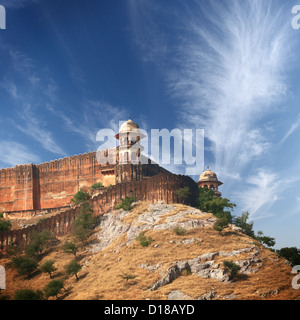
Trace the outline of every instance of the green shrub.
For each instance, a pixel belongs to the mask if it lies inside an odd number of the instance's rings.
[[[75,224],[80,225],[84,226],[83,227],[88,229],[89,228],[94,224],[96,223],[96,218],[92,215],[93,211],[92,207],[91,206],[88,202],[84,202],[80,207],[79,210],[79,214],[76,218],[75,220]]]
[[[64,282],[61,280],[52,280],[46,285],[44,289],[45,295],[47,297],[51,297],[55,296],[58,300],[58,295],[64,287]]]
[[[47,273],[51,276],[49,277],[52,278],[52,273],[56,271],[57,269],[54,265],[55,261],[53,260],[49,260],[45,261],[39,268],[41,272]]]
[[[43,292],[39,290],[35,291],[28,289],[21,289],[16,292],[14,296],[14,300],[42,300],[43,294]]]
[[[74,244],[76,243],[72,241],[68,242],[68,241],[64,243],[62,247],[63,251],[68,254],[74,254],[74,255],[76,259],[77,249],[78,249],[76,244]]]
[[[300,250],[295,247],[286,247],[284,248],[279,249],[281,250],[276,250],[276,254],[277,253],[282,257],[289,261],[292,266],[299,265],[300,265]]]
[[[116,206],[116,209],[122,209],[126,211],[130,211],[131,207],[131,205],[135,200],[136,199],[132,196],[127,196],[126,194],[125,198],[122,198],[120,203]]]
[[[90,194],[87,192],[83,192],[85,191],[81,190],[77,192],[71,200],[71,202],[72,202],[76,205],[85,201],[89,200],[90,198]]]
[[[94,184],[89,188],[92,190],[94,190],[104,188],[104,187],[103,183],[99,182],[98,182]]]
[[[66,272],[70,275],[75,275],[77,282],[79,279],[78,277],[77,274],[81,269],[82,268],[80,264],[75,261],[71,261],[66,267]]]
[[[10,221],[8,220],[2,220],[1,218],[0,223],[0,232],[3,231],[8,231],[10,230],[12,226]]]
[[[122,279],[126,280],[126,284],[129,280],[132,280],[136,278],[136,276],[132,274],[124,273],[123,271],[123,274],[119,275]]]
[[[254,237],[253,224],[253,222],[247,222],[249,218],[250,215],[249,212],[243,212],[241,216],[239,217],[234,217],[233,220],[233,224],[234,224],[238,227],[242,228],[248,236]]]
[[[188,276],[192,274],[192,272],[189,266],[188,268],[184,269],[181,273],[182,276]]]
[[[187,185],[186,187],[178,189],[176,191],[177,196],[183,199],[188,199],[190,196],[191,192],[189,187]]]
[[[215,222],[213,226],[214,230],[218,231],[219,233],[220,235],[223,230],[224,229],[228,226],[228,222],[227,219],[223,218],[224,219],[219,219]]]
[[[90,230],[85,228],[81,225],[74,225],[73,232],[73,236],[79,241],[83,243],[87,240],[90,234]]]
[[[39,219],[37,223],[37,224],[41,223],[47,219],[44,217],[43,217]]]
[[[181,236],[186,234],[186,229],[182,227],[178,226],[179,227],[175,227],[173,230],[176,234]]]
[[[231,223],[232,217],[231,212],[236,206],[236,204],[232,203],[228,199],[216,196],[213,190],[205,188],[198,188],[197,208],[204,212],[208,212],[213,214],[220,218],[220,214],[224,215],[225,214],[230,224]],[[225,209],[230,209],[228,210]]]
[[[25,251],[26,255],[32,257],[32,256],[36,256],[42,253],[51,238],[51,234],[49,230],[43,230],[42,232],[38,233],[37,231],[33,231],[30,236],[30,241],[28,245],[26,246]]]
[[[96,219],[92,214],[93,211],[91,206],[90,206],[88,202],[84,202],[81,206],[79,210],[80,210],[80,213],[76,218],[74,222],[73,230],[73,234],[79,241],[84,242],[88,237],[90,233],[90,229],[92,225],[96,223]]]
[[[262,231],[258,231],[256,237],[255,235],[255,239],[262,243],[263,244],[264,244],[268,247],[273,247],[276,243],[274,238],[268,236],[264,236]]]
[[[29,277],[32,273],[33,272],[37,270],[38,263],[37,262],[35,259],[29,257],[25,257],[21,256],[20,257],[16,257],[12,258],[12,266],[17,269],[17,272],[21,275],[26,275]]]
[[[225,268],[225,271],[228,273],[230,273],[230,278],[233,279],[238,273],[240,269],[240,266],[234,263],[233,261],[229,260],[227,261],[223,261],[223,264]]]
[[[142,247],[146,247],[150,245],[153,241],[154,240],[150,237],[146,237],[144,232],[141,232],[137,238],[135,239],[138,241],[139,241]]]

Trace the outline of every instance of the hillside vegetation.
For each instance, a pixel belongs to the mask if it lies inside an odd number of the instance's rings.
[[[28,275],[20,275],[15,268],[9,267],[11,259],[0,259],[0,265],[6,265],[7,289],[1,293],[12,300],[19,289],[43,290],[51,280],[63,280],[63,286],[56,295],[48,296],[49,299],[60,299],[73,300],[84,299],[93,300],[98,299],[113,300],[168,299],[172,300],[199,299],[300,299],[300,291],[292,288],[291,282],[294,276],[287,261],[265,247],[252,237],[245,234],[243,230],[229,223],[220,231],[215,229],[216,216],[182,204],[168,205],[162,202],[155,204],[144,202],[137,202],[129,212],[119,208],[102,216],[88,238],[81,241],[70,236],[52,239],[39,256],[39,266],[50,260],[46,265],[54,267],[50,274],[39,269]],[[72,253],[72,245],[63,246],[66,242],[75,244],[76,251]]]

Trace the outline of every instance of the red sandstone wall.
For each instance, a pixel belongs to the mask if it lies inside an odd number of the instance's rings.
[[[197,184],[189,177],[185,176],[162,173],[158,175],[141,181],[126,182],[107,189],[106,191],[90,200],[90,203],[93,207],[94,215],[98,216],[112,209],[123,198],[127,195],[133,195],[136,200],[155,202],[162,200],[168,203],[180,203],[184,202],[194,206],[198,190]],[[76,216],[79,212],[79,207],[76,207],[49,218],[37,225],[18,230],[4,232],[0,232],[0,245],[7,247],[12,241],[17,244],[20,249],[24,248],[29,239],[30,232],[34,230],[40,231],[47,229],[51,231],[53,235],[64,235],[68,233],[72,230],[72,224]],[[185,186],[190,186],[191,196],[187,201],[179,198],[176,193],[176,190]]]
[[[38,165],[31,165],[17,166],[14,168],[0,170],[0,211],[20,211],[46,209],[65,206],[69,204],[71,199],[77,191],[84,186],[89,187],[97,182],[101,182],[106,186],[115,184],[115,176],[113,170],[104,173],[103,175],[100,170],[108,166],[101,166],[97,161],[96,156],[96,152],[80,155],[49,162]]]
[[[14,168],[10,168],[8,169],[4,169],[0,170],[0,211],[4,211],[8,210],[11,211],[13,210],[14,198],[14,193],[15,187],[14,189],[15,181],[15,170]]]
[[[0,211],[10,211],[29,210],[33,210],[33,165],[32,164],[28,165],[17,166],[14,168],[4,169],[0,170]]]

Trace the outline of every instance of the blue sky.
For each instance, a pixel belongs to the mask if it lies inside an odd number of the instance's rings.
[[[197,1],[125,0],[106,1],[102,0],[0,0],[0,4],[6,7],[7,29],[0,31],[0,132],[1,168],[27,163],[39,163],[98,149],[96,134],[102,127],[117,130],[119,121],[127,120],[129,114],[145,130],[182,128],[205,129],[205,166],[210,165],[224,184],[220,189],[223,195],[237,204],[236,215],[248,209],[254,222],[254,228],[276,238],[276,247],[293,246],[300,247],[300,147],[300,106],[300,31],[292,28],[292,9],[299,1],[259,0],[202,0]],[[171,165],[166,168],[177,173],[184,173],[184,166]]]

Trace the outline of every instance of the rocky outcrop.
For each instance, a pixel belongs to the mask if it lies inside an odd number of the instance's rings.
[[[99,251],[111,244],[113,240],[126,233],[128,242],[121,245],[130,245],[135,238],[142,232],[149,230],[157,231],[166,229],[171,230],[178,226],[179,226],[187,230],[199,227],[211,226],[217,220],[214,217],[208,216],[197,209],[190,207],[182,206],[182,210],[176,209],[176,205],[170,205],[166,204],[162,201],[155,204],[150,204],[149,202],[148,208],[144,213],[137,215],[133,222],[128,223],[126,220],[131,213],[120,209],[117,214],[113,211],[102,216],[100,222],[101,229],[97,235],[99,241],[92,246],[93,253]],[[196,240],[189,238],[188,240],[184,240],[186,244],[191,243]],[[202,215],[203,219],[198,218]],[[194,215],[196,219],[192,219]],[[197,241],[202,241],[199,238]],[[187,215],[189,218],[185,219]]]
[[[178,226],[187,230],[202,227],[211,227],[217,219],[212,215],[204,213],[197,209],[181,205],[169,205],[162,202],[154,204],[148,204],[144,208],[142,212],[134,211],[135,206],[139,206],[140,202],[133,205],[133,211],[128,212],[123,210],[109,213],[101,217],[100,230],[96,233],[97,239],[96,243],[92,244],[91,250],[94,252],[100,251],[112,244],[113,241],[124,235],[126,240],[118,244],[119,249],[123,246],[130,246],[140,233],[150,230],[154,231],[171,230]],[[222,262],[224,260],[231,260],[240,266],[240,272],[244,274],[258,272],[261,262],[258,256],[260,249],[255,245],[249,247],[227,251],[217,251],[204,253],[194,258],[186,260],[174,261],[164,274],[162,273],[161,264],[151,265],[147,263],[141,263],[137,267],[153,272],[159,271],[161,278],[149,287],[149,291],[154,291],[171,283],[183,274],[184,271],[197,276],[207,279],[211,278],[225,283],[231,281],[230,276],[226,271]],[[182,238],[174,240],[168,240],[169,243],[180,245],[190,245],[196,243],[200,245],[204,240],[198,237]],[[175,291],[168,296],[169,299],[175,299],[185,294]],[[213,299],[215,293],[210,292],[198,299]],[[243,254],[248,257],[241,259],[236,259]],[[157,248],[158,244],[154,244],[153,247]],[[236,232],[241,232],[241,230],[233,230]]]
[[[156,290],[160,287],[168,284],[172,282],[181,275],[184,270],[187,270],[193,274],[205,278],[209,278],[216,279],[222,282],[227,282],[230,278],[223,267],[221,263],[217,263],[214,259],[218,257],[234,257],[244,252],[250,252],[255,249],[255,247],[245,248],[246,249],[235,250],[231,252],[214,252],[206,254],[201,255],[196,258],[186,261],[180,261],[176,262],[173,266],[168,269],[166,274],[149,289],[152,290]],[[244,273],[256,272],[259,269],[253,269],[252,267],[255,263],[258,268],[258,264],[261,260],[255,257],[259,252],[259,250],[255,250],[250,258],[234,262],[241,267],[241,272]]]

